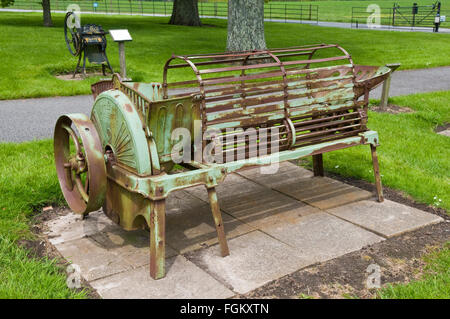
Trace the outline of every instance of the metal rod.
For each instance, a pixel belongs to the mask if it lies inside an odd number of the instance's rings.
[[[372,157],[375,181],[376,188],[377,194],[377,198],[378,202],[383,202],[384,200],[382,188],[381,179],[379,170],[379,166],[378,159],[376,151],[376,146],[372,144],[370,144]]]
[[[221,251],[222,258],[229,255],[229,250],[225,234],[222,217],[221,214],[218,202],[217,194],[215,188],[208,188],[207,190],[213,216],[215,224]]]
[[[154,279],[159,279],[165,276],[165,200],[156,200],[151,203],[150,225],[150,276]]]

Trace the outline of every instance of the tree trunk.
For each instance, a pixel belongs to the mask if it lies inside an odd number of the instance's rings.
[[[43,25],[47,27],[49,27],[53,26],[51,14],[50,0],[42,0],[43,14]]]
[[[233,52],[266,49],[266,45],[264,33],[264,0],[228,0],[228,26],[227,51]]]
[[[174,0],[172,15],[169,24],[177,25],[196,26],[201,26],[201,24],[198,9],[198,0]]]

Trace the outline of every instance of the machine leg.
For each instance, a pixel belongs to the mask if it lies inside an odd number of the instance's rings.
[[[150,276],[154,279],[159,279],[165,277],[165,199],[153,201],[151,204],[150,227]]]
[[[319,176],[323,177],[324,176],[323,163],[323,158],[322,154],[312,155],[313,159],[313,168],[314,176]]]
[[[106,70],[105,64],[102,64],[102,72],[103,76],[107,76],[106,75],[105,68]]]
[[[114,72],[106,55],[105,53],[105,58],[107,65],[111,72],[112,75]]]
[[[229,250],[225,234],[222,218],[218,202],[217,194],[215,188],[207,188],[210,204],[215,224],[217,232],[222,257],[229,256]]]
[[[80,65],[81,59],[81,54],[78,59],[77,65],[72,77],[72,78],[76,78],[75,77],[78,71]]]
[[[381,180],[379,169],[378,156],[377,158],[376,148],[377,147],[372,144],[370,144],[372,157],[374,174],[376,187],[377,194],[377,198],[379,202],[383,202],[384,199],[383,194]]]
[[[83,52],[83,64],[82,73],[85,78],[86,76],[86,72],[85,68],[86,64],[86,54],[87,53]]]

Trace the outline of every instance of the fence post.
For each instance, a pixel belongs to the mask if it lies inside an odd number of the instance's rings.
[[[141,14],[144,15],[143,8],[143,2],[144,1],[140,0],[141,6]]]
[[[309,10],[309,20],[311,20],[312,16],[312,6],[310,3]]]
[[[117,0],[118,10],[119,15],[120,13],[120,5],[119,0]]]
[[[287,21],[286,22],[287,17],[287,4],[285,4],[285,24]]]
[[[393,9],[392,20],[392,26],[395,26],[395,12],[396,10],[394,5]]]
[[[319,7],[320,6],[316,5],[316,22],[318,25],[319,21]]]

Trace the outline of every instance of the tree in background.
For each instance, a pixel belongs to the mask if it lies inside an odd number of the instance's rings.
[[[47,27],[49,27],[53,26],[51,14],[51,11],[50,0],[42,0],[41,5],[42,3],[43,11],[43,25]]]
[[[197,26],[201,26],[201,23],[198,10],[198,0],[174,0],[172,15],[169,24],[176,25]]]
[[[264,0],[228,0],[228,26],[227,51],[231,51],[233,52],[240,51],[257,50],[266,49],[266,44],[264,32]]]
[[[42,0],[41,4],[43,8],[43,25],[49,27],[53,26],[51,15],[51,13],[50,0]],[[1,5],[2,7],[6,7],[11,5],[14,4],[14,0],[1,0]]]

